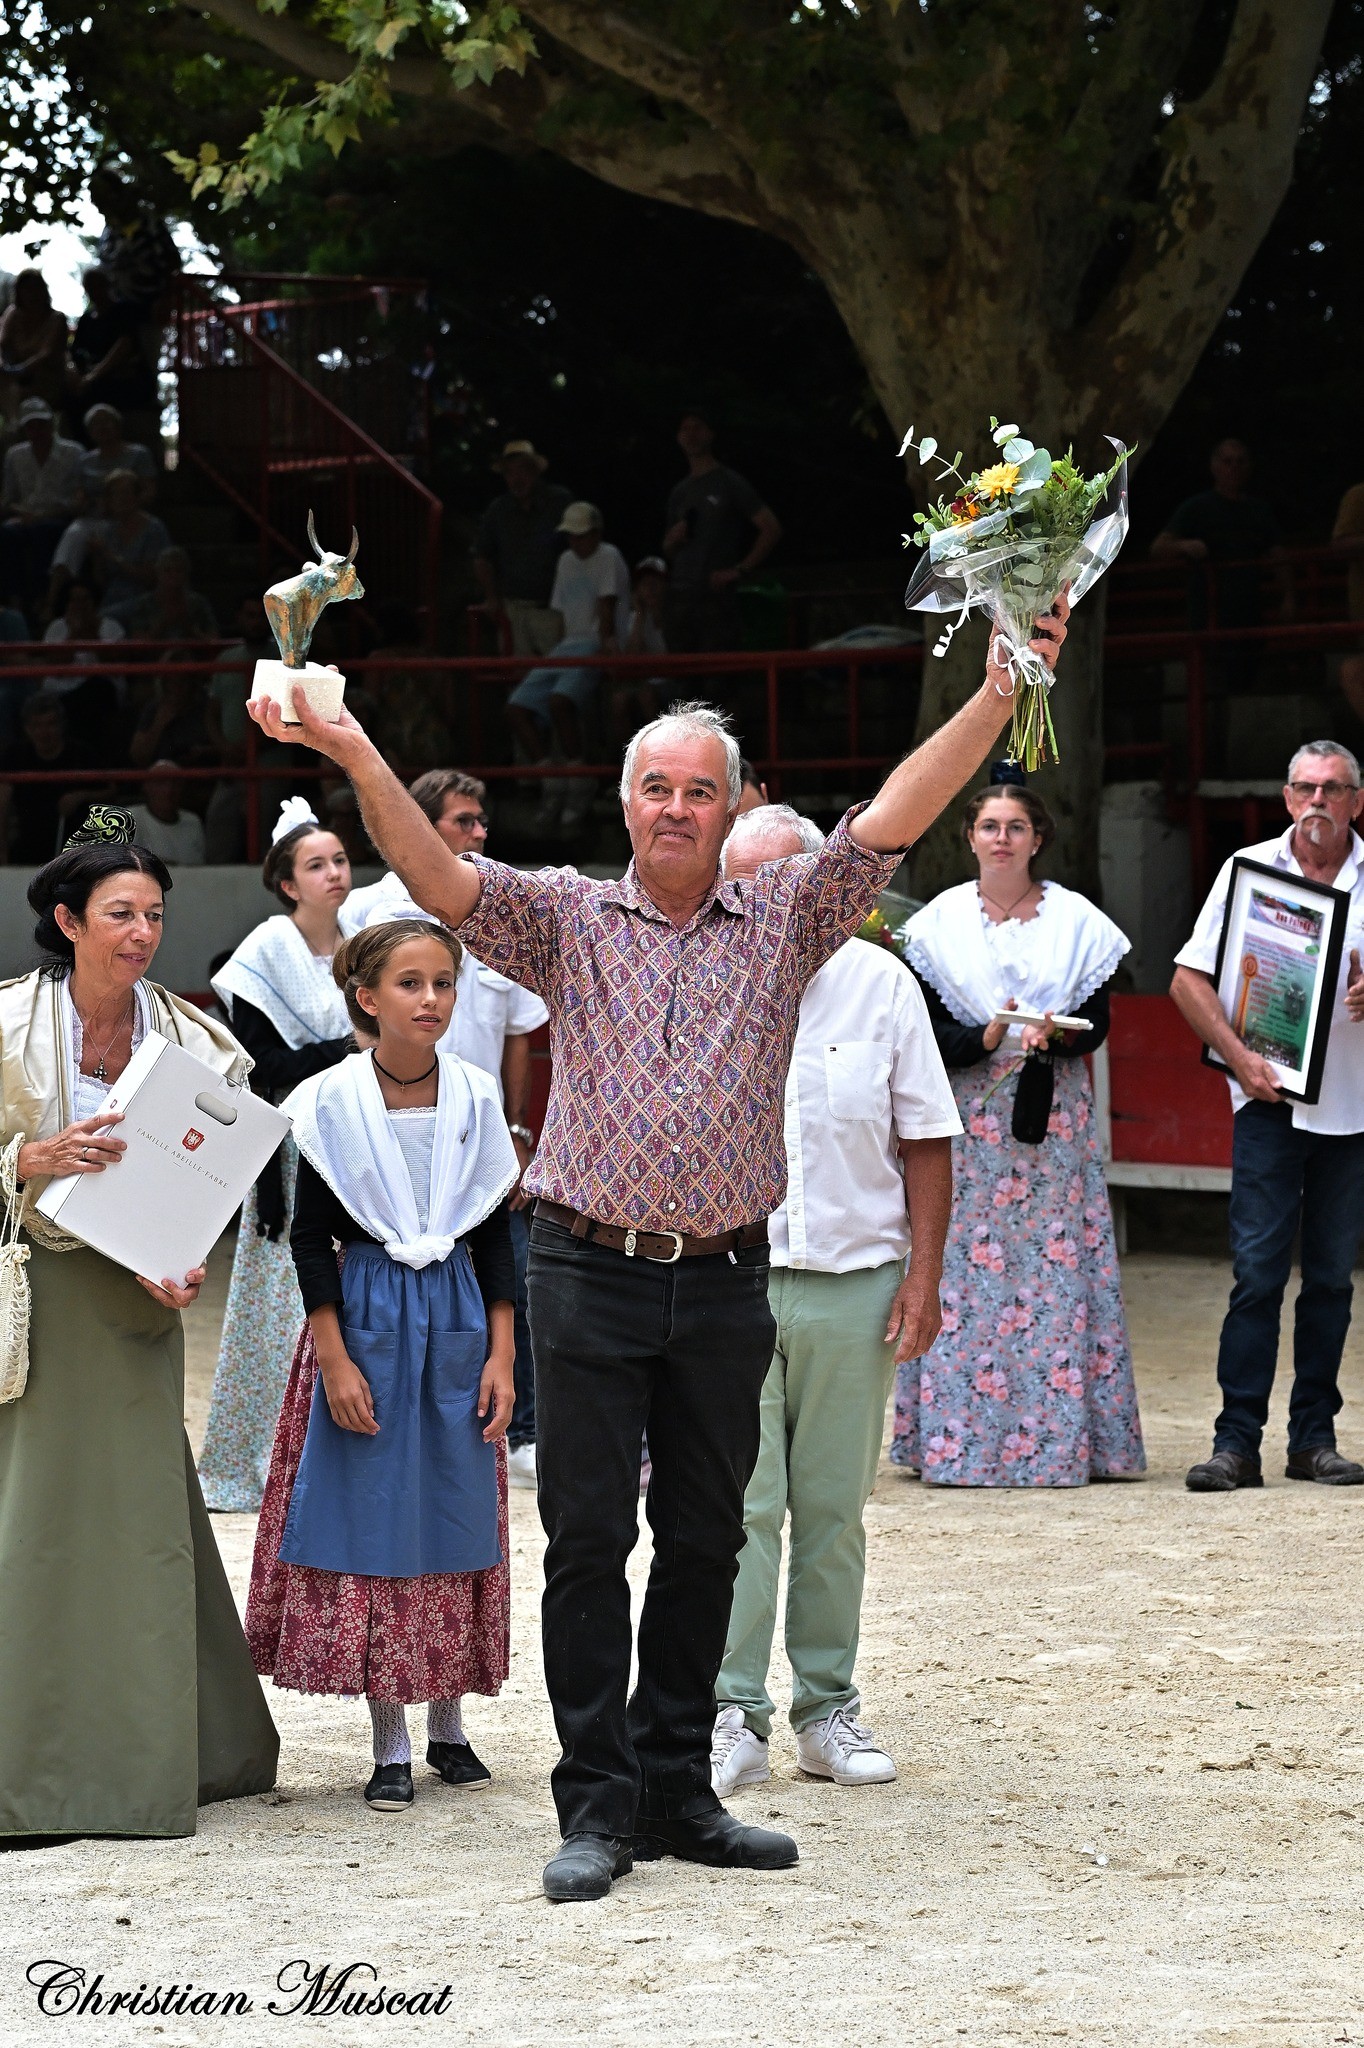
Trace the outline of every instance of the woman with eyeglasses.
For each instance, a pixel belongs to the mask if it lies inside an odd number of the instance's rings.
[[[1108,1032],[1108,986],[1129,942],[1119,929],[1082,895],[1035,876],[1035,864],[1055,835],[1054,820],[1013,764],[999,763],[991,784],[969,799],[962,825],[979,877],[939,895],[907,922],[908,959],[922,986],[965,1131],[954,1143],[954,1204],[942,1279],[943,1330],[928,1354],[898,1369],[892,1461],[936,1485],[1049,1488],[1142,1474],[1145,1462],[1112,1221],[1082,1054],[1096,1050]],[[1089,1030],[1064,1030],[1051,1020],[1079,1015]],[[1014,1010],[1040,1021],[1010,1024]]]
[[[322,827],[305,798],[295,796],[283,804],[261,877],[283,908],[251,931],[211,982],[254,1062],[253,1086],[277,1102],[304,1080],[342,1060],[352,1049],[349,1018],[331,967],[342,937],[338,916],[351,890],[350,863],[339,837]],[[256,1512],[263,1497],[276,1425],[305,1311],[289,1248],[298,1158],[292,1139],[287,1139],[243,1205],[199,1475],[208,1507],[217,1512]]]

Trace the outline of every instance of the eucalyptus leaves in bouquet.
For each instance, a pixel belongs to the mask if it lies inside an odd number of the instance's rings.
[[[934,647],[934,656],[944,656],[953,635],[975,610],[990,610],[996,625],[991,657],[1009,676],[1014,709],[1007,751],[1029,771],[1058,753],[1048,702],[1053,675],[1029,644],[1037,618],[1049,611],[1063,592],[1076,604],[1114,561],[1128,529],[1127,447],[1107,436],[1117,455],[1108,470],[1086,477],[1068,453],[1056,458],[992,415],[990,423],[998,458],[990,467],[963,475],[961,451],[948,463],[931,435],[915,441],[912,428],[901,446],[901,456],[912,449],[924,467],[937,463],[937,482],[954,477],[956,487],[914,518],[914,531],[902,540],[926,551],[905,593],[907,609],[958,613]]]

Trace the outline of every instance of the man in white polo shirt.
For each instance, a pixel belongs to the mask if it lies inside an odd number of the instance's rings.
[[[1334,1420],[1342,1404],[1337,1381],[1352,1302],[1352,1272],[1364,1224],[1364,946],[1364,843],[1352,828],[1362,804],[1359,763],[1349,749],[1328,740],[1301,746],[1291,760],[1283,798],[1293,823],[1280,838],[1247,847],[1244,856],[1347,892],[1351,901],[1319,1100],[1310,1105],[1284,1100],[1271,1064],[1240,1042],[1223,1013],[1213,981],[1232,864],[1224,865],[1178,960],[1170,993],[1191,1026],[1228,1066],[1234,1119],[1230,1230],[1234,1283],[1221,1335],[1217,1368],[1222,1397],[1211,1457],[1191,1467],[1185,1482],[1191,1491],[1219,1491],[1263,1485],[1260,1448],[1276,1366],[1281,1308],[1296,1237],[1300,1231],[1302,1282],[1296,1306],[1286,1477],[1333,1485],[1364,1484],[1364,1466],[1337,1453]]]
[[[766,1780],[773,1704],[766,1687],[776,1617],[783,1523],[789,1510],[791,1526],[785,1640],[794,1680],[791,1714],[800,1768],[843,1785],[893,1780],[896,1766],[857,1719],[861,1701],[853,1682],[865,1568],[863,1515],[879,1463],[886,1407],[896,1364],[928,1350],[940,1327],[939,1284],[952,1195],[951,1140],[962,1128],[916,980],[889,951],[854,938],[825,963],[804,992],[785,1096],[786,1200],[770,1219],[770,1303],[777,1325],[776,1351],[762,1393],[760,1455],[745,1495],[745,1532],[723,1665],[717,1683],[711,1778],[718,1794]],[[781,804],[740,813],[724,849],[725,876],[749,879],[766,862],[819,850],[819,828]]]

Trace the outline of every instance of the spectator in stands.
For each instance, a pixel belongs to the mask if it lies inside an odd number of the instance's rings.
[[[142,802],[129,807],[135,825],[134,840],[159,856],[167,865],[203,865],[206,857],[204,824],[194,812],[181,809],[179,802],[182,780],[178,764],[169,758],[156,761],[142,785]]]
[[[0,379],[9,394],[3,410],[12,414],[16,402],[29,397],[42,398],[50,408],[59,407],[65,397],[68,329],[65,317],[53,307],[47,283],[38,269],[26,269],[16,275],[12,302],[0,318]]]
[[[659,556],[647,556],[636,564],[631,579],[631,608],[619,643],[622,654],[663,654],[668,651],[664,628],[664,615],[669,565]],[[611,694],[611,720],[614,741],[622,751],[639,726],[659,715],[661,682],[658,678],[632,675],[616,677]]]
[[[81,446],[55,434],[52,408],[40,397],[30,397],[21,405],[18,417],[21,437],[5,454],[0,481],[0,585],[19,591],[25,612],[34,613],[44,592],[53,552],[77,505]]]
[[[217,625],[207,600],[190,586],[190,558],[181,546],[165,546],[156,560],[153,586],[146,595],[110,608],[133,639],[197,639],[217,637]]]
[[[372,658],[395,665],[369,672],[369,685],[376,702],[377,742],[395,772],[431,770],[450,758],[455,746],[446,710],[449,686],[448,673],[424,667],[408,669],[400,665],[405,659],[430,655],[431,650],[424,644],[416,611],[409,603],[389,602],[378,607],[379,643],[372,651]]]
[[[44,644],[53,650],[54,671],[44,678],[43,690],[64,700],[68,718],[90,746],[95,759],[121,758],[124,750],[120,716],[127,693],[126,678],[103,667],[98,652],[68,649],[68,643],[115,642],[124,639],[123,629],[116,620],[99,613],[93,587],[79,579],[66,588],[63,613],[50,622],[43,635]]]
[[[220,765],[207,718],[205,676],[176,666],[157,678],[155,692],[146,703],[128,750],[131,764],[142,769],[163,758],[172,758],[184,765],[201,766]],[[194,643],[166,648],[166,657],[172,663],[188,663],[203,658],[203,649]]]
[[[551,590],[563,542],[560,522],[572,496],[567,489],[544,481],[547,461],[528,440],[509,441],[493,468],[501,472],[507,489],[486,508],[475,539],[474,568],[484,594],[481,610],[495,621],[506,620],[514,652],[532,657],[548,654],[565,633],[563,621],[552,608]]]
[[[1153,560],[1184,560],[1193,566],[1189,580],[1190,625],[1197,629],[1214,623],[1226,627],[1251,627],[1262,623],[1260,562],[1282,563],[1281,529],[1268,501],[1249,495],[1252,460],[1245,442],[1230,437],[1217,443],[1209,459],[1213,487],[1181,502],[1151,547]],[[1282,616],[1291,613],[1291,587],[1285,569],[1279,571]],[[1208,615],[1209,574],[1202,565],[1211,563],[1215,618]]]
[[[71,814],[80,816],[99,792],[88,786],[74,791],[53,783],[16,784],[0,780],[0,860],[22,865],[38,865],[52,858],[65,837]],[[77,771],[91,767],[90,750],[83,741],[72,737],[62,699],[44,690],[28,697],[20,711],[21,738],[6,754],[3,773]]]
[[[563,621],[563,634],[551,654],[579,658],[619,650],[630,611],[630,574],[620,550],[604,541],[601,511],[585,500],[566,507],[558,530],[568,536],[568,547],[558,560],[550,606]],[[583,762],[585,721],[596,697],[600,671],[580,666],[532,668],[508,697],[508,710],[515,733],[529,760],[548,763],[555,743],[566,766]],[[534,830],[551,831],[557,820],[566,832],[580,826],[591,806],[596,786],[588,777],[556,777],[545,780]]]
[[[95,403],[103,403],[144,420],[156,421],[158,411],[156,369],[144,353],[142,308],[131,299],[116,300],[108,273],[97,265],[84,271],[82,280],[88,305],[77,321],[71,341],[71,362],[67,391],[68,402],[82,415]]]
[[[47,607],[53,611],[60,602],[67,578],[90,570],[100,589],[100,609],[117,617],[121,608],[148,595],[156,582],[160,557],[171,545],[169,532],[161,519],[144,508],[139,480],[131,470],[114,470],[105,481],[100,517],[93,519],[73,519],[54,552]]]
[[[82,459],[80,474],[81,485],[90,507],[98,507],[107,476],[115,469],[131,470],[138,479],[142,502],[149,507],[155,499],[157,471],[150,449],[141,442],[127,439],[124,419],[118,407],[101,401],[86,411],[82,423],[89,446]]]
[[[767,805],[769,801],[766,785],[761,780],[753,764],[745,757],[741,757],[741,793],[736,815]]]
[[[217,657],[222,664],[209,679],[205,697],[205,723],[218,758],[226,767],[243,764],[248,720],[245,707],[257,660],[279,657],[259,596],[248,595],[238,602],[231,629],[237,636]],[[216,782],[205,811],[206,857],[210,863],[233,862],[245,856],[246,789],[239,779]],[[260,786],[259,801],[264,815],[273,817],[292,786],[293,755],[261,734],[257,744],[257,761],[286,756],[285,782]]]
[[[682,417],[676,438],[689,464],[689,475],[674,487],[668,499],[663,550],[672,565],[666,624],[668,647],[676,652],[726,651],[742,644],[738,583],[760,566],[781,539],[781,525],[752,483],[714,457],[714,427],[700,410],[693,408]]]
[[[108,280],[113,300],[135,305],[146,317],[163,314],[169,303],[169,289],[181,273],[181,258],[163,218],[109,167],[101,167],[90,177],[89,197],[106,222],[96,248],[97,266]]]
[[[1332,544],[1335,552],[1347,559],[1347,610],[1351,620],[1364,620],[1364,482],[1349,487],[1342,497],[1333,529]],[[1347,653],[1341,661],[1339,677],[1342,692],[1355,715],[1364,721],[1364,653]]]

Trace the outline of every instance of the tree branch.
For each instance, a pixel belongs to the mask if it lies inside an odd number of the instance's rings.
[[[253,0],[179,0],[187,11],[210,15],[264,48],[301,76],[326,83],[339,83],[350,75],[355,62],[340,44],[301,26],[286,16],[261,14]],[[388,61],[384,73],[394,92],[421,97],[449,94],[452,89],[448,67],[437,59],[398,56]]]
[[[1077,340],[1073,372],[1114,415],[1115,423],[1129,434],[1149,435],[1166,414],[1170,392],[1182,389],[1291,183],[1295,147],[1332,0],[1241,0],[1220,70],[1205,94],[1170,120],[1158,218],[1143,231],[1107,303]]]
[[[708,122],[724,127],[733,121],[733,112],[722,89],[701,63],[654,32],[610,8],[578,0],[520,0],[521,11],[568,49],[640,90],[685,107]]]

